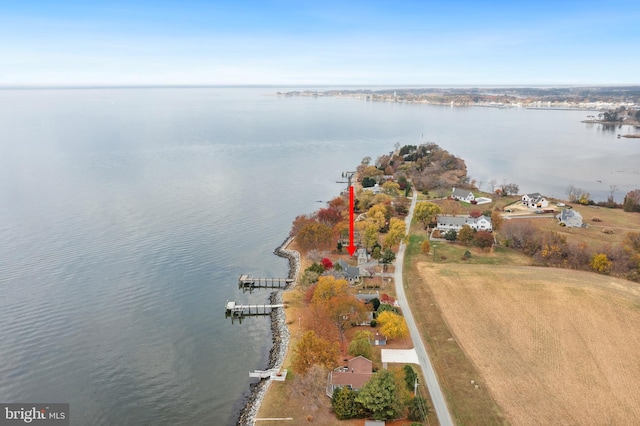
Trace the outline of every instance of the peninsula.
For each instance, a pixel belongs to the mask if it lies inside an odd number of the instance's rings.
[[[356,425],[358,418],[398,419],[396,425],[426,422],[430,424],[519,422],[524,418],[537,418],[541,423],[557,417],[580,423],[609,414],[622,423],[640,420],[638,393],[630,391],[625,380],[640,378],[640,368],[627,368],[622,376],[611,366],[631,362],[638,349],[628,342],[640,341],[640,315],[632,307],[640,305],[640,292],[632,281],[640,281],[640,226],[633,206],[640,206],[640,190],[628,193],[625,205],[595,208],[577,197],[567,200],[547,200],[539,194],[517,195],[517,184],[506,184],[491,193],[482,193],[467,183],[465,162],[435,144],[399,147],[373,161],[365,157],[355,173],[358,252],[353,257],[345,252],[349,212],[345,195],[339,196],[313,214],[295,219],[286,250],[301,253],[296,287],[283,293],[284,313],[277,322],[286,329],[288,349],[279,367],[290,371],[284,382],[274,382],[260,394],[251,419],[256,422],[335,424]],[[425,378],[414,355],[423,342],[445,396],[449,421],[438,406],[438,397],[424,388]],[[512,381],[499,372],[539,378],[522,384],[522,398],[513,398]],[[510,300],[531,292],[534,285],[537,302],[509,310]],[[595,368],[601,376],[586,390],[580,378]],[[392,388],[380,410],[369,398],[379,398],[379,387]],[[575,212],[587,227],[564,221],[562,211]],[[566,380],[558,383],[554,366],[560,366]],[[570,396],[588,392],[590,404]],[[454,217],[466,218],[458,228],[450,228]],[[540,358],[526,349],[532,344],[541,349]],[[509,324],[519,324],[515,335],[508,331]],[[605,323],[593,321],[601,315],[611,319]],[[544,316],[531,319],[536,310],[544,310]],[[561,407],[551,402],[569,397]],[[342,379],[362,377],[348,385]],[[608,344],[609,338],[626,345]],[[431,185],[448,185],[448,191]],[[405,262],[399,263],[406,246]]]

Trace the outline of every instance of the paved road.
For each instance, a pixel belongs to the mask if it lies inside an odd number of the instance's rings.
[[[403,277],[403,262],[406,245],[403,241],[400,246],[396,259],[395,282],[397,296],[397,300],[401,308],[410,332],[420,364],[421,369],[426,381],[427,387],[434,405],[435,412],[441,426],[452,426],[453,422],[437,379],[423,342],[409,307],[404,290]],[[414,190],[412,202],[409,212],[406,219],[407,230],[409,230],[417,198],[417,194]]]

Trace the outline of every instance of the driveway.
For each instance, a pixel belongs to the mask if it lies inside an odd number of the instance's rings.
[[[439,384],[420,334],[408,304],[404,290],[403,276],[403,263],[406,246],[403,241],[400,245],[396,259],[395,283],[397,299],[408,326],[422,372],[425,378],[427,387],[431,397],[436,415],[439,421],[441,426],[447,426],[454,425]],[[407,229],[409,229],[417,200],[417,194],[414,189],[411,207],[405,220]]]

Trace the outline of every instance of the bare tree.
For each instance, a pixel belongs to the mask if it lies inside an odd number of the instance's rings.
[[[497,181],[496,179],[492,179],[488,181],[488,185],[490,186],[491,190],[492,194],[493,192],[494,194],[497,183]]]

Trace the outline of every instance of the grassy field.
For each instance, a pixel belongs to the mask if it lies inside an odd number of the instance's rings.
[[[420,244],[426,237],[426,233],[414,224],[405,256],[404,281],[405,289],[410,306],[435,370],[452,416],[457,425],[476,425],[507,424],[506,418],[490,392],[483,384],[480,372],[453,336],[447,323],[428,284],[429,278],[422,275],[419,265],[426,261],[438,268],[455,267],[467,248],[447,243],[432,243],[436,254],[425,255],[420,252]],[[472,256],[468,261],[475,267],[513,262],[517,264],[529,264],[528,258],[507,250],[496,253],[480,252],[471,248]],[[477,390],[475,384],[480,385]]]
[[[629,213],[619,209],[611,209],[599,207],[572,205],[574,209],[580,213],[583,218],[583,223],[587,224],[588,228],[568,228],[559,226],[557,219],[553,218],[513,219],[511,220],[525,221],[529,221],[542,231],[553,231],[566,236],[568,241],[578,243],[583,243],[593,250],[598,250],[607,245],[613,246],[622,244],[628,232],[640,232],[640,214],[636,213]],[[611,233],[604,233],[605,230]],[[599,221],[593,221],[594,218]]]
[[[423,326],[453,414],[458,424],[484,424],[506,422],[518,424],[640,424],[640,363],[636,360],[640,349],[640,289],[636,284],[590,273],[567,270],[510,265],[438,264],[427,260],[417,265],[420,280],[413,280],[411,291],[413,311]],[[444,323],[434,330],[434,317],[439,314]],[[471,380],[480,386],[471,385]]]

